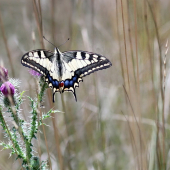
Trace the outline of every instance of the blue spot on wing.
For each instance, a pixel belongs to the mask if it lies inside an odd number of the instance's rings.
[[[77,78],[78,79],[76,75],[71,79],[75,82],[77,82]]]
[[[55,86],[55,81],[52,81],[52,85]]]
[[[65,80],[64,85],[65,88],[69,88],[69,80]]]
[[[54,87],[59,88],[59,83],[56,79],[55,81],[55,83]]]
[[[59,82],[57,80],[53,80],[52,83],[53,87],[58,88],[59,88]]]
[[[52,82],[52,78],[53,77],[49,76],[48,77],[49,82]]]
[[[72,81],[71,79],[69,83],[70,87],[73,87],[74,83],[73,79]]]
[[[72,91],[72,92],[74,96],[76,101],[77,101],[75,90],[75,86],[76,87],[80,87],[78,86],[79,82],[78,80],[79,76],[78,75],[74,75],[71,79],[62,80],[64,86],[63,87],[62,92],[67,91]],[[57,92],[61,92],[60,86],[62,88],[60,85],[62,83],[57,80],[52,78],[54,77],[50,76],[50,74],[47,74],[46,77],[48,80],[48,84],[52,83],[51,84],[53,85],[49,87],[56,88],[55,92],[53,92],[53,101],[54,103],[55,93]],[[73,85],[76,83],[77,83],[76,86]]]
[[[53,80],[53,78],[48,74],[46,77],[48,78],[48,82],[53,84],[51,85],[56,88],[59,88],[59,82],[57,80]]]

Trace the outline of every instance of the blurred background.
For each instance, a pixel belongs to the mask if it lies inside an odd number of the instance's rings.
[[[79,50],[89,51],[104,55],[112,62],[112,66],[108,69],[100,71],[85,77],[76,92],[78,101],[76,103],[72,94],[65,92],[62,96],[65,102],[62,102],[60,93],[56,93],[56,103],[52,103],[51,89],[48,89],[44,97],[42,112],[48,111],[52,108],[61,111],[52,115],[51,119],[46,120],[45,135],[41,130],[34,144],[34,154],[40,156],[42,161],[48,159],[48,154],[50,155],[49,164],[53,170],[130,170],[147,170],[170,169],[170,119],[169,110],[170,103],[169,50],[168,52],[169,45],[168,41],[170,34],[170,0],[69,0],[0,0],[0,62],[8,69],[10,77],[21,80],[20,91],[25,91],[25,101],[22,106],[22,112],[24,119],[29,120],[30,105],[27,95],[36,98],[38,80],[28,73],[28,68],[21,66],[21,58],[25,52],[35,49],[47,49],[52,51],[55,49],[48,42],[43,40],[42,35],[58,47],[70,37],[69,41],[60,47],[60,51]],[[20,169],[21,162],[17,160],[15,155],[9,157],[10,151],[2,150],[0,153],[0,170]],[[7,141],[1,127],[0,137],[0,141]],[[45,137],[47,140],[47,146],[45,143]]]

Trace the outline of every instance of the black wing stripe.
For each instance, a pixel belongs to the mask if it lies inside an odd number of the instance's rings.
[[[88,66],[79,69],[75,71],[75,75],[76,74],[81,77],[85,77],[85,76],[90,74],[96,71],[108,68],[109,67],[112,65],[109,60],[105,59],[107,60],[103,60],[99,62],[92,63],[91,65],[86,65]]]
[[[33,50],[35,51],[31,51],[27,53],[23,56],[21,60],[21,64],[23,64],[23,65],[36,71],[43,75],[45,75],[49,73],[48,69],[51,67],[52,63],[53,53],[49,51],[39,50]]]
[[[93,59],[93,54],[90,54],[89,61],[91,62]]]
[[[64,61],[67,63],[72,61],[73,59],[80,60],[88,60],[90,61],[94,59],[101,60],[107,59],[103,56],[98,54],[85,51],[68,51],[63,53],[64,57]]]
[[[21,61],[23,65],[36,71],[40,73],[41,74],[46,75],[49,71],[44,67],[38,63],[33,60],[28,59],[30,58],[25,58],[25,59]]]
[[[37,51],[39,58],[43,58],[41,56],[41,51]]]
[[[27,60],[29,61],[26,60],[21,62],[23,63],[22,64],[27,67],[32,69],[40,73],[41,74],[45,75],[46,73],[45,68],[35,62],[31,60]]]
[[[82,53],[80,54],[83,60],[87,59],[86,58],[86,55],[87,53],[80,52]]]

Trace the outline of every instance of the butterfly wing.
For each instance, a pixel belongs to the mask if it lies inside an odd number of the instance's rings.
[[[70,66],[71,70],[75,72],[75,74],[81,78],[94,72],[100,70],[105,69],[113,65],[111,63],[105,56],[98,54],[94,53],[85,51],[66,51],[68,52],[63,52],[64,57],[63,59],[68,66]]]
[[[48,74],[51,69],[51,67],[53,63],[54,53],[50,51],[38,49],[39,50],[35,50],[25,53],[27,54],[24,54],[21,60],[21,64],[34,70],[45,76]]]
[[[53,89],[53,101],[54,103],[54,98],[55,92],[61,92],[60,88],[60,84],[61,85],[63,84],[59,82],[62,80],[60,80],[59,71],[56,62],[56,54],[50,51],[38,49],[39,50],[34,50],[29,52],[25,54],[24,55],[21,60],[21,64],[34,70],[40,73],[41,74],[45,77],[45,81],[48,83],[49,87]]]
[[[75,90],[76,87],[79,87],[79,81],[83,81],[83,77],[92,73],[98,70],[106,69],[112,65],[110,61],[105,57],[101,55],[94,53],[83,51],[69,51],[61,53],[55,54],[55,56],[53,52],[45,50],[34,50],[27,53],[22,57],[21,61],[22,65],[33,69],[41,74],[45,77],[45,80],[48,84],[53,90],[53,103],[55,99],[55,93],[57,92],[72,91],[74,95],[76,102],[77,100]],[[61,64],[58,64],[58,62],[56,62],[56,55],[61,55]],[[59,74],[60,70],[60,68],[63,72]]]
[[[82,78],[96,71],[108,68],[109,67],[112,65],[110,61],[105,57],[99,54],[89,52],[85,51],[68,51],[62,53],[63,57],[63,66],[64,70],[62,79],[64,83],[64,86],[63,91],[72,91],[76,100],[77,100],[76,97],[75,88],[78,87],[79,87],[79,82],[84,80]]]

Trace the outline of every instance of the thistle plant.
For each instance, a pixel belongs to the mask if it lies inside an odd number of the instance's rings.
[[[24,96],[24,92],[19,92],[18,88],[20,84],[20,81],[16,79],[8,78],[8,70],[0,65],[0,123],[5,133],[5,135],[8,139],[8,143],[2,142],[1,140],[0,145],[5,149],[11,149],[11,155],[15,154],[17,158],[22,160],[22,167],[27,170],[46,170],[50,168],[47,165],[47,161],[40,162],[40,158],[33,154],[36,152],[32,151],[35,149],[31,139],[36,138],[39,126],[43,125],[43,120],[50,117],[50,114],[56,112],[56,111],[51,110],[41,116],[38,116],[40,103],[44,95],[44,92],[48,85],[43,81],[43,78],[40,78],[40,74],[34,71],[30,71],[32,75],[39,77],[40,83],[39,82],[40,88],[37,99],[33,99],[30,97],[28,97],[30,102],[31,110],[31,117],[29,122],[25,121],[22,117],[20,105],[25,101],[23,100]],[[6,117],[9,113],[11,118],[12,116],[13,122],[12,129],[6,121]]]

